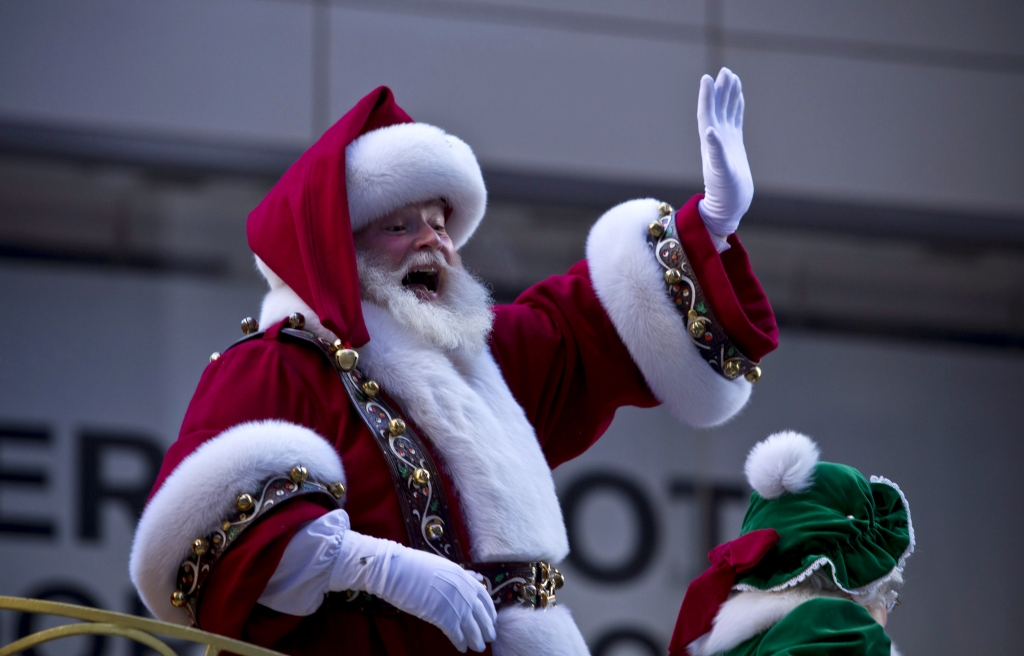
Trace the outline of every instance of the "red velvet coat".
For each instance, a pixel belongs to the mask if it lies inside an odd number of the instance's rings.
[[[609,282],[631,263],[602,255],[612,247],[593,234],[586,261],[525,291],[514,304],[496,307],[490,349],[505,382],[532,426],[551,469],[585,451],[604,433],[619,406],[649,407],[666,401],[677,415],[689,412],[677,408],[720,384],[746,390],[710,421],[683,416],[697,423],[718,423],[734,413],[750,393],[748,382],[725,382],[702,361],[675,372],[668,381],[658,367],[678,352],[693,350],[679,314],[672,315],[680,330],[666,335],[653,353],[645,343],[644,316]],[[399,503],[383,457],[363,422],[351,407],[337,375],[317,349],[278,338],[280,323],[268,327],[263,337],[233,347],[206,368],[186,415],[177,441],[169,448],[154,491],[200,446],[240,423],[275,418],[309,428],[333,446],[348,475],[345,505],[353,530],[407,544]],[[456,650],[438,629],[409,615],[371,616],[342,611],[327,603],[310,617],[295,617],[275,612],[256,603],[292,535],[305,523],[327,512],[327,508],[304,498],[285,503],[243,534],[211,571],[199,603],[200,628],[297,654],[449,654]],[[701,222],[694,197],[676,216],[680,237],[712,307],[736,345],[755,360],[775,347],[776,331],[771,310],[736,236],[730,237],[731,248],[718,256]],[[459,482],[444,474],[444,463],[435,450],[461,539],[469,552],[475,537],[460,508]],[[646,226],[649,205],[636,205],[617,218],[609,211],[611,235],[623,224]],[[674,312],[659,275],[642,281],[659,309]],[[654,259],[639,235],[627,230],[632,250],[626,257]],[[682,387],[683,400],[668,397]],[[186,546],[195,535],[181,535]],[[280,463],[284,472],[293,463]]]

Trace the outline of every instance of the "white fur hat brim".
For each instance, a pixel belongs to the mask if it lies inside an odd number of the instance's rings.
[[[485,211],[487,194],[481,170],[472,150],[466,143],[436,127],[422,123],[402,123],[371,131],[351,142],[346,149],[346,181],[351,225],[354,232],[375,220],[411,203],[443,198],[452,209],[446,224],[446,230],[456,248],[463,246],[480,223]]]

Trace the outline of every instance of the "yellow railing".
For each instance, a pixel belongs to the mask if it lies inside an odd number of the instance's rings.
[[[177,656],[172,648],[154,635],[206,645],[205,656],[216,656],[222,652],[229,652],[243,656],[283,656],[278,652],[259,647],[240,641],[192,628],[115,612],[64,603],[4,596],[0,596],[0,609],[73,618],[84,622],[61,625],[33,633],[0,648],[0,656],[13,656],[43,643],[70,636],[87,635],[98,635],[123,637],[143,644],[164,656]]]

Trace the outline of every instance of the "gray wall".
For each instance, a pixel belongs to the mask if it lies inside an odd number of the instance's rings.
[[[1011,0],[964,3],[953,0],[904,2],[711,0],[704,2],[602,0],[428,2],[424,0],[309,2],[261,0],[167,0],[163,2],[12,0],[0,8],[0,119],[135,130],[273,144],[306,144],[371,88],[387,83],[414,117],[443,126],[466,139],[488,166],[656,182],[700,181],[694,113],[698,76],[726,63],[743,77],[747,98],[747,142],[759,189],[803,194],[1023,216],[1024,198],[1017,173],[1024,144],[1020,121],[1024,99],[1024,7]]]

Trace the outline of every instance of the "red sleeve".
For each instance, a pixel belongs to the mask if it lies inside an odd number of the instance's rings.
[[[299,497],[288,502],[269,514],[243,533],[214,566],[204,584],[198,604],[198,624],[203,630],[238,639],[246,639],[268,647],[291,631],[303,618],[277,613],[261,622],[259,635],[242,635],[247,622],[292,537],[304,525],[325,514],[330,510],[308,497]]]
[[[241,423],[269,419],[285,420],[308,428],[331,440],[339,429],[324,422],[331,420],[338,421],[332,407],[320,396],[337,391],[337,379],[323,363],[321,354],[303,345],[278,341],[274,328],[262,337],[243,343],[229,350],[207,367],[186,413],[178,440],[169,448],[154,489],[154,493],[182,460],[194,452],[204,442]],[[329,512],[330,508],[311,497],[294,499],[273,510],[245,531],[214,566],[204,584],[199,602],[199,618],[202,629],[239,639],[246,618],[254,607],[290,539],[301,526]],[[283,471],[293,463],[282,463]]]
[[[497,307],[491,348],[510,388],[533,425],[552,468],[584,452],[604,433],[620,405],[650,407],[658,403],[595,292],[587,262],[579,262],[564,275],[552,277],[528,289],[513,304]],[[777,330],[770,305],[752,270],[747,254],[735,234],[729,237],[731,248],[719,256],[701,219],[696,205],[702,196],[694,196],[676,215],[677,229],[686,252],[713,311],[741,350],[756,361],[777,346]],[[662,291],[660,277],[649,282],[656,293]],[[642,238],[626,231],[621,239],[633,240]],[[693,348],[689,343],[680,343],[677,348]]]
[[[328,423],[329,418],[320,416],[323,408],[330,408],[333,404],[323,397],[326,392],[334,389],[339,383],[322,361],[323,356],[312,348],[300,344],[283,342],[276,339],[277,330],[271,329],[261,337],[234,346],[206,368],[186,412],[178,438],[167,451],[150,497],[184,458],[191,454],[203,443],[228,429],[241,423],[271,419],[278,419],[304,426],[330,439],[337,429]]]
[[[719,255],[699,214],[698,203],[704,195],[696,195],[676,213],[676,227],[685,252],[716,317],[721,321],[727,334],[745,356],[756,362],[778,347],[778,331],[773,312],[766,295],[754,273],[746,251],[735,233],[727,237],[730,248]]]
[[[603,434],[612,420],[616,409],[624,404],[650,408],[657,403],[594,293],[586,261],[575,264],[565,275],[552,277],[528,289],[513,304],[497,307],[491,346],[496,360],[512,392],[534,427],[549,464],[553,468],[585,451]]]

